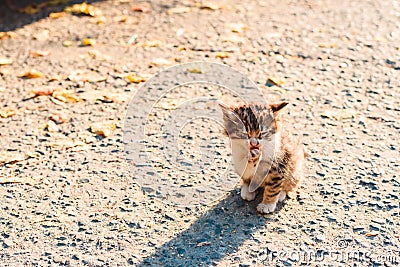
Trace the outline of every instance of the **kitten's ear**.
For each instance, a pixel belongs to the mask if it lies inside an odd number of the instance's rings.
[[[280,102],[282,103],[272,104],[271,103],[270,108],[273,112],[273,113],[275,116],[279,114],[282,109],[287,105],[290,103],[287,102]]]

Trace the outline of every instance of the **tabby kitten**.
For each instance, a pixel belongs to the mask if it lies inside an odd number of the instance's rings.
[[[285,199],[288,193],[296,190],[302,178],[302,170],[306,155],[302,146],[296,142],[284,131],[280,115],[281,110],[289,103],[284,102],[277,104],[267,105],[253,104],[230,107],[220,104],[223,113],[225,132],[231,139],[233,162],[235,170],[242,178],[241,192],[241,196],[244,200],[253,201],[256,195],[256,190],[260,187],[264,188],[263,200],[257,207],[258,212],[263,213],[269,213],[275,210],[277,202]]]

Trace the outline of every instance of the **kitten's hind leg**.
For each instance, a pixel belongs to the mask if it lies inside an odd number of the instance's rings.
[[[249,185],[247,183],[243,183],[241,187],[241,195],[242,199],[249,201],[250,201],[254,200],[256,196],[256,192],[249,192]]]

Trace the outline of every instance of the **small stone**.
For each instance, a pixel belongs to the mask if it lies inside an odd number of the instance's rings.
[[[323,242],[325,240],[325,236],[322,234],[320,234],[316,236],[316,241],[319,242]]]
[[[380,231],[381,230],[381,226],[380,225],[375,223],[371,223],[370,226],[371,230],[378,231]]]

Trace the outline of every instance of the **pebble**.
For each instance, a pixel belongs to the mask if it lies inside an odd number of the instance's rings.
[[[325,241],[325,235],[321,234],[317,234],[315,238],[317,242],[321,242]]]

